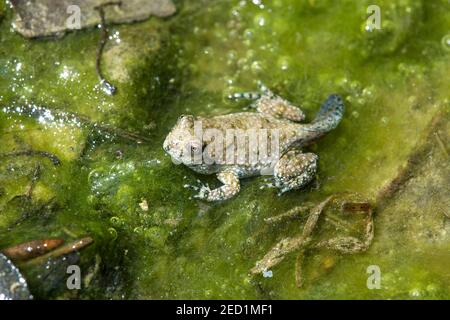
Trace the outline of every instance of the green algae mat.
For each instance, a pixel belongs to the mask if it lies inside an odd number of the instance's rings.
[[[379,26],[369,27],[372,1],[282,0],[175,0],[166,15],[153,8],[139,19],[111,20],[101,56],[97,56],[103,29],[88,26],[50,36],[26,38],[19,29],[35,26],[22,20],[18,27],[15,1],[0,1],[0,252],[10,257],[27,283],[30,294],[36,299],[450,299],[450,6],[448,0],[378,0]],[[185,186],[201,181],[218,187],[215,176],[200,175],[182,165],[176,165],[163,149],[164,139],[183,113],[206,117],[242,112],[249,104],[229,99],[230,93],[256,91],[258,81],[304,110],[309,123],[330,93],[337,93],[344,99],[346,111],[338,128],[306,148],[320,157],[316,179],[305,188],[278,195],[277,189],[263,188],[266,176],[242,180],[240,193],[229,201],[207,202],[193,198],[194,192]],[[353,195],[373,213],[373,238],[366,251],[350,254],[312,246],[286,253],[282,260],[257,275],[250,270],[283,239],[297,239],[305,229],[310,209],[290,217],[282,215],[297,207],[314,208],[330,197],[342,197]],[[308,238],[312,241],[365,232],[363,220],[326,209]],[[109,96],[95,71],[99,61],[103,75],[118,91]],[[0,263],[0,274],[9,274],[6,269],[11,263]],[[71,270],[79,271],[80,279],[73,282]],[[302,282],[299,286],[299,263],[302,267]],[[104,10],[106,22],[110,11]]]

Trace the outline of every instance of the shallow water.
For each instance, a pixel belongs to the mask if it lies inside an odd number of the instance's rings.
[[[35,298],[251,298],[298,299],[325,298],[414,298],[449,299],[450,225],[448,218],[448,174],[449,126],[439,126],[439,137],[413,174],[414,178],[375,213],[375,241],[367,253],[344,255],[315,250],[308,251],[305,268],[308,281],[302,289],[296,288],[294,277],[295,253],[273,269],[272,278],[249,277],[249,270],[279,239],[300,234],[304,219],[270,227],[263,220],[306,202],[318,203],[335,192],[357,192],[375,204],[379,190],[395,177],[410,155],[425,142],[431,119],[441,113],[448,120],[450,53],[447,43],[450,21],[448,1],[378,1],[382,12],[382,30],[365,31],[369,1],[221,1],[177,1],[178,13],[167,20],[154,18],[142,23],[109,27],[113,37],[106,45],[103,64],[108,78],[120,89],[112,98],[101,92],[95,72],[95,55],[99,30],[74,31],[61,39],[26,40],[10,30],[11,10],[5,7],[0,36],[0,154],[27,148],[52,152],[62,160],[58,167],[42,157],[3,157],[0,167],[0,248],[33,239],[59,237],[68,240],[87,235],[94,237],[94,245],[79,252],[82,273],[94,275],[81,291],[68,291],[60,277],[43,286],[40,267],[22,267]],[[241,111],[247,105],[227,100],[229,93],[255,90],[257,80],[304,109],[310,122],[320,104],[332,92],[340,93],[346,101],[346,115],[338,128],[309,148],[320,156],[318,180],[307,188],[278,196],[275,189],[260,190],[264,177],[244,180],[239,196],[224,203],[210,204],[191,199],[192,193],[182,186],[199,180],[217,185],[214,177],[200,176],[181,166],[176,166],[162,150],[163,139],[181,114],[215,115]],[[150,142],[138,143],[91,128],[93,122],[126,130],[147,137]],[[23,194],[37,165],[42,169],[30,201],[12,202],[13,197]],[[382,289],[367,289],[367,266],[380,266]],[[343,232],[322,221],[319,227],[320,236]],[[149,210],[141,208],[145,199]]]

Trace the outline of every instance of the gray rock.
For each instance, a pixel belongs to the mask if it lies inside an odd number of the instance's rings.
[[[33,298],[30,293],[25,279],[17,268],[7,257],[0,253],[0,300],[28,300]]]
[[[100,24],[101,21],[99,13],[95,8],[100,5],[113,1],[107,0],[11,0],[15,13],[13,20],[13,28],[22,35],[28,38],[51,36],[62,36],[68,31],[76,30],[94,26]],[[107,23],[128,23],[145,20],[151,16],[164,17],[170,16],[176,12],[175,6],[171,0],[123,0],[120,6],[116,5],[109,5],[104,7],[105,17]]]

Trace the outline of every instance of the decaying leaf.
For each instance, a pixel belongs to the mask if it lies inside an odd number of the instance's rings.
[[[29,38],[52,36],[62,36],[68,31],[90,27],[100,24],[101,20],[97,8],[112,1],[107,0],[11,0],[15,13],[13,24],[14,29],[22,35]],[[151,16],[166,17],[175,13],[176,8],[171,0],[125,0],[120,2],[120,5],[113,5],[105,6],[105,17],[107,23],[128,23],[145,20]]]

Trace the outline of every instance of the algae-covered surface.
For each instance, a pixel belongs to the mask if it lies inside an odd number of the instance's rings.
[[[241,1],[233,0],[179,0],[176,15],[125,25],[112,25],[102,59],[105,76],[119,89],[112,97],[103,92],[94,69],[99,33],[98,28],[74,31],[59,39],[25,39],[12,29],[13,10],[7,2],[0,2],[0,249],[31,240],[61,238],[68,243],[89,235],[94,244],[50,261],[17,264],[35,298],[202,299],[450,299],[450,157],[450,3],[446,0],[380,0],[381,30],[366,30],[367,10],[372,1],[266,0]],[[346,102],[346,114],[338,128],[309,148],[320,156],[318,177],[309,187],[278,196],[275,189],[262,189],[264,176],[244,180],[239,196],[222,203],[207,203],[192,198],[192,191],[182,186],[200,180],[217,186],[215,177],[201,176],[180,165],[175,165],[162,149],[164,138],[182,113],[207,116],[242,111],[246,103],[227,100],[229,93],[256,90],[258,80],[304,109],[310,122],[322,101],[331,93],[340,93]],[[299,235],[306,220],[302,218],[269,226],[265,220],[305,203],[317,204],[330,195],[345,192],[359,193],[375,206],[375,238],[368,251],[348,256],[324,250],[308,250],[304,261],[306,283],[298,289],[295,282],[295,254],[290,255],[271,270],[271,276],[251,276],[249,270],[282,238]],[[67,267],[73,263],[81,266],[82,284],[80,291],[66,289]],[[368,289],[368,266],[378,266],[381,273],[381,288]],[[324,218],[318,225],[317,236],[345,234]]]

